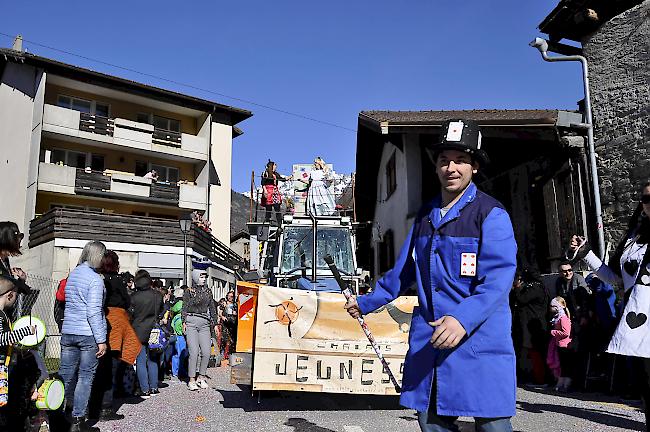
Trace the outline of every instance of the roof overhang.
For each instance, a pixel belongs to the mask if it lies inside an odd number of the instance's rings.
[[[156,100],[192,110],[208,113],[225,115],[230,120],[230,124],[234,125],[252,116],[252,112],[242,109],[160,88],[79,67],[29,53],[4,48],[0,48],[0,58],[4,57],[5,61],[28,64],[43,69],[49,74],[111,89],[121,92],[126,92],[132,95]]]
[[[644,0],[561,0],[557,5],[539,25],[540,32],[548,34],[551,41],[558,41],[565,39],[581,42],[585,37],[594,32],[602,25],[613,17],[641,3]]]
[[[488,135],[490,129],[500,129],[512,127],[520,128],[546,128],[565,127],[582,122],[582,115],[577,112],[557,110],[460,110],[458,111],[362,111],[359,115],[359,128],[364,127],[383,135],[407,132],[411,133],[418,132],[425,133],[441,127],[442,123],[450,119],[460,118],[476,120]]]

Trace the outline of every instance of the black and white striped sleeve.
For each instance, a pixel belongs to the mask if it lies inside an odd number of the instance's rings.
[[[25,337],[32,334],[32,330],[28,327],[26,327],[13,331],[2,331],[0,334],[0,346],[5,346],[14,345]],[[4,330],[6,323],[2,322],[0,325],[2,327],[0,330]]]

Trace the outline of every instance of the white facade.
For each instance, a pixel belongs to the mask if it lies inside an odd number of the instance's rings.
[[[214,122],[213,121],[211,135],[211,149],[210,160],[217,172],[220,182],[220,186],[210,184],[208,218],[211,222],[212,232],[214,236],[225,244],[230,244],[230,222],[232,171],[232,127]]]
[[[406,134],[402,136],[403,142],[397,143],[385,142],[381,150],[382,155],[377,178],[377,201],[374,214],[372,238],[376,273],[380,271],[380,258],[381,242],[386,240],[386,233],[391,232],[393,241],[393,257],[397,256],[418,211],[421,205],[422,183],[420,151],[417,134]],[[396,189],[388,196],[388,190],[386,170],[390,160],[395,155],[395,167]]]
[[[46,195],[49,203],[80,207],[106,206],[106,213],[135,215],[140,213],[149,215],[159,213],[173,218],[197,210],[205,213],[211,224],[213,235],[225,245],[230,245],[231,161],[234,123],[251,116],[248,112],[138,84],[90,71],[58,63],[22,52],[0,49],[4,54],[0,61],[0,95],[0,195],[4,204],[0,207],[0,221],[15,221],[25,234],[24,255],[15,259],[27,272],[57,279],[63,278],[74,265],[85,240],[56,239],[27,250],[31,222],[37,214],[37,196]],[[177,201],[154,197],[152,180],[126,172],[106,169],[98,174],[109,186],[93,194],[83,192],[75,183],[79,175],[79,165],[55,164],[51,157],[54,145],[62,145],[68,152],[103,152],[111,157],[127,158],[129,163],[140,161],[164,166],[177,164],[176,171],[186,170],[191,181],[179,183]],[[104,134],[82,127],[83,119],[80,111],[52,103],[61,90],[71,89],[80,93],[111,101],[111,114],[102,121],[108,120],[111,133]],[[124,243],[108,245],[120,254],[122,269],[133,272],[142,266],[143,253],[159,254],[164,267],[182,271],[182,248],[130,243],[125,239]],[[152,114],[156,112],[177,114],[189,126],[178,133],[178,144],[163,145],[155,135],[154,125],[119,117],[119,111],[134,116],[144,110]],[[128,213],[120,213],[119,206],[130,207]],[[119,106],[117,117],[113,115],[113,105]],[[93,75],[97,80],[85,80],[86,75]],[[58,68],[56,73],[48,71],[50,67]],[[173,257],[171,265],[165,257]],[[65,74],[60,74],[61,68],[67,69]],[[83,201],[95,203],[86,205]]]
[[[7,63],[0,81],[0,155],[0,181],[3,204],[0,208],[0,220],[9,220],[14,221],[25,231],[33,215],[36,189],[37,165],[41,126],[43,97],[45,74],[33,67]]]

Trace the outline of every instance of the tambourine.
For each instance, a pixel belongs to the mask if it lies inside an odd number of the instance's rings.
[[[38,396],[35,403],[37,408],[40,410],[56,410],[60,408],[64,401],[65,392],[64,389],[64,385],[62,381],[55,379],[48,379],[38,388]]]
[[[25,336],[19,343],[24,346],[29,347],[33,347],[39,345],[45,339],[46,333],[46,327],[43,321],[36,317],[30,316],[23,316],[16,320],[13,326],[13,330],[17,330],[23,328],[32,326],[36,326],[36,335],[31,335]]]

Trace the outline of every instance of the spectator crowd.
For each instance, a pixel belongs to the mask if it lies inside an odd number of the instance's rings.
[[[78,264],[59,285],[55,295],[53,316],[61,332],[61,357],[58,372],[48,373],[39,350],[18,343],[25,337],[37,333],[36,325],[11,330],[12,310],[20,295],[29,293],[27,274],[9,264],[9,257],[18,255],[23,237],[15,223],[0,221],[0,430],[23,431],[39,430],[45,424],[49,424],[49,430],[98,431],[97,422],[123,419],[115,410],[115,399],[129,397],[147,399],[156,395],[167,385],[165,381],[178,380],[187,382],[189,392],[208,388],[207,369],[211,361],[217,366],[227,359],[235,344],[237,313],[234,292],[230,291],[225,298],[216,301],[206,283],[207,270],[193,270],[191,286],[165,286],[162,280],[153,278],[146,270],[139,270],[134,274],[120,271],[119,256],[97,241],[87,243],[82,252]],[[65,390],[65,403],[61,409],[53,411],[38,411],[35,405],[41,386],[51,379],[62,379]]]
[[[625,372],[625,364],[632,359],[604,353],[622,313],[623,299],[617,297],[613,286],[601,280],[592,272],[586,278],[574,270],[572,262],[562,261],[558,268],[559,274],[555,277],[547,277],[545,281],[532,269],[524,269],[517,272],[510,297],[513,320],[512,332],[517,361],[517,374],[519,383],[531,387],[551,387],[558,392],[582,391],[590,388],[618,392],[627,399],[638,399],[638,392],[634,388],[634,378]],[[621,376],[614,377],[618,371]]]

